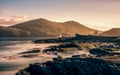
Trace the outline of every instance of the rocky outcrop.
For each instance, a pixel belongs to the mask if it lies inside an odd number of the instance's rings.
[[[80,48],[77,44],[73,43],[64,43],[66,44],[62,44],[55,46],[51,46],[47,48],[49,49],[44,49],[43,52],[46,53],[51,52],[55,53],[58,52],[67,53],[67,51],[71,52],[70,51],[80,50]]]
[[[20,54],[30,54],[35,53],[39,53],[41,51],[38,49],[34,49],[36,50],[27,51],[19,53]]]
[[[91,49],[90,52],[91,54],[99,56],[106,56],[111,55],[113,54],[108,51],[103,49],[97,48],[93,49]]]
[[[33,41],[33,42],[38,43],[65,43],[78,42],[83,42],[81,43],[90,42],[109,42],[107,43],[112,42],[118,42],[119,41],[120,43],[120,39],[117,38],[119,37],[109,37],[97,36],[83,35],[79,35],[78,37],[78,35],[74,37],[63,37],[51,39],[42,39]]]
[[[120,73],[120,67],[118,67],[114,64],[110,62],[105,61],[100,59],[86,58],[81,58],[78,57],[74,58],[68,58],[64,59],[60,58],[54,58],[54,60],[53,61],[49,61],[45,63],[42,63],[30,64],[29,67],[25,68],[26,69],[21,70],[17,73],[15,74],[18,75],[119,75]]]

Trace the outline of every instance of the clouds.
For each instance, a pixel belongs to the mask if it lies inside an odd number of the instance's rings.
[[[23,22],[28,20],[28,16],[26,15],[19,15],[16,13],[7,9],[0,9],[0,26],[6,26],[4,27],[14,25],[18,23]],[[11,16],[12,15],[14,16]]]
[[[0,9],[0,14],[9,14],[12,13],[8,10],[4,9]]]
[[[119,27],[120,27],[120,13],[120,0],[0,0],[0,16],[1,14],[0,21],[0,25],[4,26],[13,25],[17,23],[19,23],[28,20],[28,17],[25,15],[23,14],[27,14],[29,16],[29,20],[39,18],[44,18],[56,21],[62,21],[75,20],[81,23],[86,24],[91,24],[87,26],[91,27],[89,26],[92,25],[93,25],[93,28],[102,29],[100,30],[105,30],[105,29],[104,25],[108,25],[110,26],[105,28]],[[104,26],[99,26],[102,25]],[[12,16],[13,15],[15,16]]]
[[[14,25],[18,23],[23,22],[28,20],[28,16],[26,15],[18,15],[17,13],[15,14],[16,13],[7,9],[0,9],[0,26],[7,26]],[[14,16],[11,16],[12,15]]]
[[[0,17],[0,25],[3,26],[8,26],[13,25],[18,23],[23,22],[28,20],[28,16],[26,15],[19,15],[21,16],[17,16],[5,17]]]

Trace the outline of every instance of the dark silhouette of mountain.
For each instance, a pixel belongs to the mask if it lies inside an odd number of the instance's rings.
[[[113,28],[109,30],[104,32],[101,34],[99,35],[104,36],[120,36],[120,28]]]
[[[2,35],[0,35],[1,36],[37,36],[44,37],[49,36],[47,37],[52,36],[58,36],[62,34],[64,36],[72,36],[76,33],[80,33],[78,34],[85,35],[92,34],[97,30],[89,28],[77,22],[73,21],[68,21],[63,23],[59,22],[55,22],[51,21],[41,18],[39,19],[37,19],[29,21],[15,25],[7,27],[8,28],[3,28],[1,29],[0,27],[0,34],[4,34]],[[22,35],[23,34],[25,35]]]

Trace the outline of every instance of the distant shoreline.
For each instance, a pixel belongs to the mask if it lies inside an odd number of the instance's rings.
[[[0,37],[0,41],[31,41],[41,39],[46,39],[57,38],[59,37]]]

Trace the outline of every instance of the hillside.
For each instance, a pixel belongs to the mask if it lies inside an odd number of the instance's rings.
[[[0,36],[10,37],[10,36],[14,37],[18,36],[16,37],[20,37],[21,35],[21,37],[30,36],[31,35],[30,32],[19,29],[15,28],[0,28]]]
[[[2,26],[0,26],[0,28],[5,28]]]
[[[73,21],[68,21],[63,23],[50,21],[42,18],[38,19],[37,19],[29,21],[15,25],[7,27],[8,28],[0,28],[0,32],[1,34],[5,33],[7,34],[1,35],[0,36],[34,36],[32,37],[37,36],[43,37],[50,36],[58,36],[62,34],[64,36],[72,36],[76,33],[78,33],[84,35],[92,34],[96,31],[93,29],[91,29],[77,22]],[[25,35],[22,35],[23,34]]]
[[[102,34],[99,35],[104,36],[120,36],[120,28],[115,28],[111,29],[102,33]]]

